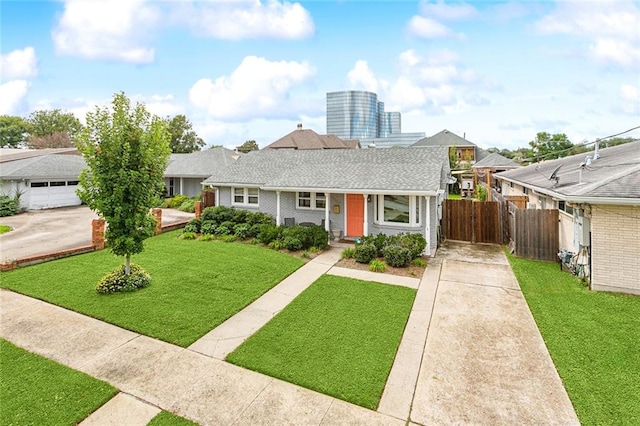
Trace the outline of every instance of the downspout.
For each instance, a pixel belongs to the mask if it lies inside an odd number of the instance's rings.
[[[363,235],[365,236],[369,235],[368,228],[368,211],[367,194],[363,194],[364,202],[364,214],[363,231]]]
[[[331,194],[326,192],[325,197],[325,230],[327,231],[328,237],[328,244],[331,245],[331,241],[330,220],[330,200]]]
[[[280,199],[281,191],[276,191],[276,226],[280,226],[281,222],[281,208]]]
[[[426,254],[431,255],[430,232],[430,201],[431,197],[427,196],[425,196],[426,203],[425,226],[425,238],[426,242],[425,251]]]

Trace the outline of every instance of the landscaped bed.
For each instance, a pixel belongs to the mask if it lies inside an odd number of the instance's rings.
[[[178,239],[176,231],[157,236],[147,240],[145,251],[131,259],[152,274],[151,286],[136,292],[102,295],[96,293],[95,287],[100,278],[123,261],[106,250],[63,259],[3,273],[0,286],[86,314],[143,334],[183,346],[187,346],[248,305],[302,265],[301,260],[276,251],[253,245],[213,241],[200,243]]]
[[[1,370],[0,391],[1,410],[0,425],[74,425],[81,421],[115,395],[118,390],[106,383],[17,347],[5,340],[0,339],[0,366]]]
[[[578,416],[582,424],[592,425],[599,424],[636,425],[640,423],[640,297],[621,294],[589,291],[581,281],[568,273],[560,271],[556,263],[527,260],[508,254],[510,263]]]
[[[275,377],[372,409],[377,407],[411,309],[416,291],[407,288],[326,275],[320,278],[266,325],[226,358],[230,362]]]

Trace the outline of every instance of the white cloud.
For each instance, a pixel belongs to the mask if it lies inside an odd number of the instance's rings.
[[[177,102],[172,94],[168,94],[166,95],[154,95],[146,97],[141,95],[136,95],[131,97],[132,102],[139,102],[144,104],[148,112],[163,118],[168,116],[172,117],[176,115],[184,113],[184,108],[181,104]]]
[[[463,38],[464,34],[456,34],[452,29],[430,18],[415,15],[411,18],[408,25],[408,31],[410,35],[417,37],[429,39],[445,38],[456,37]]]
[[[379,87],[379,83],[366,61],[362,60],[358,60],[352,70],[350,70],[347,76],[349,82],[352,87],[365,90],[366,91],[377,92]]]
[[[444,20],[460,20],[469,19],[477,16],[478,12],[473,6],[465,3],[446,3],[441,0],[435,2],[423,1],[420,6],[421,14],[425,16],[432,16]]]
[[[213,81],[207,78],[200,79],[191,88],[189,92],[189,99],[194,106],[205,109],[215,118],[227,120],[240,120],[261,117],[280,118],[302,113],[303,101],[299,101],[291,96],[291,92],[296,86],[308,81],[315,73],[314,67],[305,62],[270,61],[262,57],[249,56],[244,58],[241,64],[228,76],[222,76]]]
[[[154,49],[145,45],[145,40],[159,21],[159,11],[144,0],[131,0],[114,3],[108,0],[66,0],[64,10],[52,34],[55,47],[58,54],[77,56],[93,59],[115,60],[134,63],[149,63],[154,61]]]
[[[545,35],[554,34],[564,34],[585,39],[588,45],[588,50],[594,60],[607,65],[614,65],[624,68],[637,69],[640,65],[640,8],[637,2],[629,1],[592,1],[588,2],[562,2],[558,4],[555,10],[538,21],[535,26],[538,32]]]
[[[298,3],[283,1],[269,0],[265,2],[258,0],[249,1],[245,0],[227,2],[196,2],[184,5],[178,13],[177,21],[183,21],[190,26],[199,34],[220,39],[237,40],[255,38],[280,39],[298,39],[310,37],[314,34],[315,28],[311,15],[305,8]]]
[[[0,56],[0,75],[3,81],[18,79],[26,79],[35,77],[38,74],[36,53],[33,47],[27,47],[23,49],[17,49],[4,55]]]
[[[620,108],[624,113],[635,115],[640,113],[640,87],[635,86],[627,84],[620,86]]]
[[[26,80],[13,80],[0,85],[0,114],[12,115],[19,114],[20,110],[25,98],[29,84]]]

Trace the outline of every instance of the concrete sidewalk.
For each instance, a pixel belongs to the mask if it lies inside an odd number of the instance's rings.
[[[125,417],[130,424],[143,423],[157,411],[147,405],[170,411],[203,425],[239,425],[252,424],[275,425],[297,424],[302,425],[405,425],[403,421],[291,384],[173,345],[143,336],[77,313],[25,296],[6,290],[0,290],[0,308],[2,315],[0,326],[0,336],[21,347],[108,382],[133,398],[121,397],[113,405],[124,407],[143,407],[125,414],[118,410],[100,413],[101,409],[85,420],[89,424],[101,423],[99,419],[116,424]],[[141,419],[132,418],[135,412],[140,413]]]

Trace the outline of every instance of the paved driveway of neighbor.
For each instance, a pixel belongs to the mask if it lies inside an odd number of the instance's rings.
[[[0,218],[0,224],[12,226],[13,230],[4,234],[0,235],[0,261],[23,258],[68,249],[91,245],[91,221],[98,217],[86,206],[72,207],[29,211],[14,216]],[[193,213],[186,213],[171,209],[163,209],[163,225],[194,217]]]
[[[513,273],[504,254],[499,246],[446,242],[429,264],[429,268],[439,268],[439,280],[420,285],[437,285],[434,304],[410,416],[412,422],[423,425],[440,424],[506,424],[573,425],[579,422]]]

